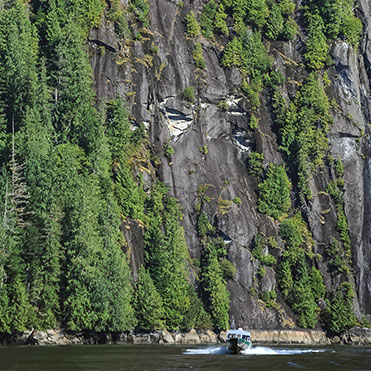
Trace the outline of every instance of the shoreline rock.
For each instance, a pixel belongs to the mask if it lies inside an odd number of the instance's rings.
[[[251,330],[251,336],[253,340],[253,343],[270,344],[285,344],[322,345],[327,345],[332,343],[329,337],[327,337],[325,332],[321,330]]]
[[[206,344],[218,344],[226,342],[226,331],[216,333],[210,330],[198,330],[192,329],[186,332],[170,332],[166,330],[147,332],[139,332],[133,331],[127,332],[105,333],[99,333],[91,331],[81,332],[68,332],[61,330],[53,330],[37,331],[32,330],[10,335],[4,334],[0,334],[0,345],[59,345],[82,344],[187,344],[191,345]],[[306,330],[302,329],[292,330],[285,329],[279,330],[250,330],[254,344],[283,344],[288,345],[292,344],[303,345],[325,345],[336,344],[371,345],[371,329],[367,328],[356,327],[349,330],[339,336],[332,337],[328,337],[324,331],[320,330]]]

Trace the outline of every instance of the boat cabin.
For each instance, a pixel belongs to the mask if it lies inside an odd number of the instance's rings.
[[[227,338],[226,336],[227,341],[235,338],[244,340],[250,343],[251,337],[250,333],[241,329],[237,329],[239,330],[231,330],[227,332]]]

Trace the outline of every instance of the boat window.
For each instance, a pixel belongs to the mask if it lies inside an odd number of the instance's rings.
[[[237,336],[240,340],[241,336],[239,333]]]

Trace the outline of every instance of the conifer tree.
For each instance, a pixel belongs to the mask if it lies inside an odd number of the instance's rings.
[[[114,331],[119,331],[132,329],[136,325],[136,320],[133,305],[133,289],[131,285],[131,274],[128,262],[129,258],[124,251],[125,240],[120,230],[120,215],[119,208],[115,200],[114,195],[110,192],[105,193],[104,187],[101,191],[101,207],[99,215],[99,220],[100,234],[102,238],[104,254],[106,255],[107,262],[103,268],[105,272],[105,280],[107,281],[108,293],[109,317],[105,328]]]
[[[25,239],[25,204],[28,198],[27,190],[23,179],[22,168],[15,159],[14,138],[13,134],[12,158],[9,177],[5,170],[4,177],[5,191],[3,195],[3,215],[1,239],[3,258],[2,280],[5,284],[4,291],[1,296],[1,300],[6,307],[7,314],[2,321],[3,331],[5,332],[22,331],[26,330],[28,325],[34,323],[34,313],[29,301],[28,294],[26,290],[26,268],[24,259]]]
[[[190,306],[190,298],[188,294],[189,286],[186,267],[188,256],[188,252],[184,237],[184,231],[180,224],[181,213],[175,199],[166,196],[168,190],[159,182],[155,184],[147,204],[147,211],[149,218],[149,226],[145,233],[146,259],[150,273],[156,287],[162,298],[165,312],[166,327],[170,329],[179,329],[183,322],[184,316],[187,312]]]
[[[29,301],[28,293],[26,289],[26,268],[25,259],[27,242],[25,233],[29,214],[27,208],[29,200],[29,191],[24,178],[24,162],[19,162],[20,151],[15,149],[19,128],[23,125],[27,110],[34,105],[35,94],[37,89],[37,80],[36,67],[38,43],[34,28],[31,24],[25,4],[20,0],[16,0],[5,7],[0,14],[0,81],[1,141],[0,156],[3,165],[8,164],[8,169],[3,167],[2,185],[3,189],[3,200],[1,237],[2,255],[0,268],[2,289],[0,299],[3,305],[3,314],[1,322],[2,331],[7,332],[19,330],[25,330],[28,325],[34,322],[34,313]]]
[[[229,293],[226,287],[226,283],[220,263],[220,258],[224,257],[226,252],[225,251],[223,239],[210,239],[205,241],[202,256],[201,281],[205,302],[206,300],[208,310],[211,316],[214,327],[221,330],[229,329]]]
[[[142,265],[139,270],[138,277],[135,287],[135,310],[138,321],[137,327],[142,330],[163,329],[165,325],[164,320],[165,314],[161,297],[158,292],[152,280],[150,275]]]
[[[22,125],[27,106],[32,106],[36,95],[37,85],[37,74],[36,65],[38,54],[38,41],[35,28],[30,21],[28,12],[26,6],[22,0],[15,0],[8,8],[0,12],[0,110],[4,114],[5,126],[10,134],[13,123],[16,131]]]

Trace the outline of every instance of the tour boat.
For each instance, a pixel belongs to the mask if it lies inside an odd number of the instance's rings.
[[[230,330],[227,332],[226,341],[227,339],[228,348],[232,353],[239,354],[242,350],[246,350],[251,349],[252,346],[251,341],[251,336],[250,332],[246,331],[245,331],[241,328],[240,328],[236,330]]]

